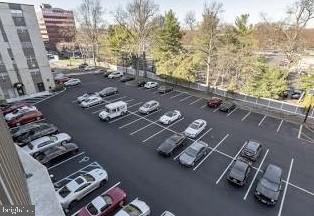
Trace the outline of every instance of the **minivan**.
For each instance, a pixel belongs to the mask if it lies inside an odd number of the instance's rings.
[[[106,105],[104,110],[99,113],[99,117],[101,120],[105,120],[107,121],[114,118],[125,115],[127,112],[127,103],[123,101],[119,101],[117,102],[116,102],[109,104]]]

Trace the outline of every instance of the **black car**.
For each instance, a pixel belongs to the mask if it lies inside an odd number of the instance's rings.
[[[275,165],[269,164],[264,172],[262,177],[259,181],[256,188],[255,193],[256,198],[262,202],[263,203],[269,205],[275,205],[278,200],[282,186],[282,169],[279,167]]]
[[[236,161],[235,159],[233,163],[231,166],[229,174],[227,178],[231,184],[232,183],[235,184],[239,186],[244,186],[245,182],[246,183],[249,176],[249,174],[251,170],[251,166],[250,162],[245,160],[245,159],[240,157]]]
[[[166,94],[165,93],[173,91],[174,88],[171,86],[161,86],[158,88],[158,92],[162,94]]]
[[[104,89],[97,93],[102,97],[104,97],[116,94],[118,93],[118,89],[115,87],[108,87]]]
[[[120,80],[122,82],[126,82],[134,80],[135,78],[132,76],[124,75],[126,76],[121,77]]]
[[[144,87],[144,85],[145,85],[147,81],[143,80],[140,80],[137,82],[137,86],[140,87]]]
[[[83,63],[79,65],[79,69],[85,69],[86,66],[87,68],[88,64],[87,63]]]
[[[174,134],[168,138],[159,146],[157,150],[159,154],[163,155],[168,157],[171,156],[175,149],[179,148],[179,147],[183,146],[183,141],[184,141],[186,137],[182,134]]]
[[[259,143],[259,142],[252,140],[248,140],[242,150],[240,154],[241,154],[241,156],[253,161],[256,161],[260,155],[262,150],[262,144]]]
[[[180,164],[184,165],[182,166],[190,167],[194,166],[196,162],[197,162],[202,158],[208,153],[208,144],[202,141],[197,141],[193,143],[188,147],[188,148],[184,150],[184,152],[180,155],[179,160]]]
[[[52,124],[44,123],[34,123],[36,124],[31,124],[24,127],[25,126],[19,127],[21,128],[12,135],[14,141],[18,143],[19,146],[25,146],[25,145],[33,140],[37,139],[41,137],[57,133],[58,132],[58,128]]]
[[[72,143],[66,143],[61,145],[50,148],[46,150],[35,155],[34,158],[40,162],[42,164],[46,166],[50,166],[63,160],[68,158],[73,155],[75,155],[79,150],[79,148],[76,144]]]
[[[220,105],[220,106],[219,110],[223,112],[230,112],[236,108],[236,104],[232,102],[228,101],[224,102]]]

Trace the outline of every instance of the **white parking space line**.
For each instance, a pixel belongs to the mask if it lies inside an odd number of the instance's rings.
[[[50,170],[54,168],[59,166],[60,165],[66,163],[64,162],[68,162],[68,161],[80,156],[86,153],[84,152],[79,153],[81,154],[77,154],[59,163],[54,165],[54,166],[49,167],[48,170]]]
[[[265,119],[267,118],[266,114],[259,123],[258,126],[260,127]]]
[[[150,126],[154,124],[158,124],[156,123],[160,120],[156,120],[155,122],[151,122],[151,123],[137,130],[132,132],[132,133],[129,134],[132,135],[133,135],[141,131]]]
[[[198,99],[190,103],[189,105],[192,105],[198,102],[204,98],[198,98]]]
[[[176,92],[174,91],[170,91],[166,93],[159,95],[162,97],[169,94]]]
[[[132,115],[134,114],[130,112],[126,115],[121,117],[119,117],[116,119],[109,121],[109,124],[119,121],[131,115]],[[134,112],[136,113],[139,111]]]
[[[290,164],[290,166],[287,179],[286,182],[284,191],[283,196],[281,202],[279,211],[278,216],[281,216],[282,215],[282,211],[284,202],[286,195],[289,183],[290,178],[293,165],[294,161],[293,157]]]
[[[212,111],[215,112],[216,112],[221,108],[219,107],[214,110]]]
[[[74,100],[70,103],[77,103],[79,101],[76,100]]]
[[[182,92],[178,94],[171,97],[170,96],[171,99],[175,98],[184,94],[183,92]]]
[[[251,114],[251,111],[250,111],[240,120],[243,121]]]
[[[186,97],[178,101],[182,102],[192,97],[194,97],[190,95]]]
[[[276,132],[278,133],[279,132],[282,125],[284,121],[285,120],[281,120],[281,121],[278,127]]]
[[[303,125],[301,124],[299,129],[298,138],[299,140],[301,137],[302,132],[303,128]]]
[[[203,138],[206,134],[213,130],[213,128],[209,128],[206,132],[201,135],[197,140],[189,139],[193,141],[194,144],[196,142]],[[172,159],[175,160],[182,154],[183,154],[183,152],[190,146],[187,147],[176,156]]]
[[[265,160],[268,154],[269,150],[268,148],[257,170],[251,183],[243,199],[244,200],[246,200],[249,193],[256,179],[257,175],[258,175]]]
[[[211,150],[197,165],[193,168],[193,171],[197,170],[200,165],[203,164],[204,161],[218,148],[229,136],[229,134],[226,134],[224,138],[213,148]]]
[[[204,109],[207,105],[208,104],[203,104],[205,105],[201,106],[201,109]]]
[[[117,98],[116,98],[105,102],[110,103],[117,101],[118,101],[127,97],[128,96],[124,96]]]
[[[135,120],[124,125],[119,127],[119,129],[125,128],[126,127],[130,125],[143,119],[144,118],[139,118]],[[149,114],[144,117],[147,117],[161,111],[161,109],[159,109],[155,111],[150,113],[151,114]]]
[[[138,105],[142,104],[144,102],[139,102],[130,106],[127,107],[130,108],[131,108]]]
[[[128,103],[134,101],[136,99],[131,99],[124,101],[124,102]]]
[[[243,144],[243,145],[237,153],[232,159],[228,166],[226,168],[218,179],[217,178],[216,184],[220,184],[219,183],[223,177],[229,169],[233,163],[237,158],[241,152],[244,147],[246,143]]]
[[[312,192],[308,190],[298,186],[290,182],[289,181],[289,185],[295,188],[304,192],[305,193],[314,197],[314,192]],[[288,182],[284,181],[282,181],[286,183]]]
[[[165,128],[156,133],[144,140],[141,142],[146,142],[154,137],[159,134],[166,130],[170,127],[178,123],[184,119],[184,117],[171,124]]]
[[[233,110],[228,114],[227,113],[227,117],[228,117],[237,110],[239,109],[237,108],[236,108]]]

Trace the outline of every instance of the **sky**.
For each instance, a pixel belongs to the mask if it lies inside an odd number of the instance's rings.
[[[261,13],[267,14],[267,17],[274,21],[281,20],[284,16],[288,6],[292,4],[296,0],[220,0],[223,4],[223,8],[224,12],[222,15],[222,21],[229,23],[234,23],[235,17],[241,14],[248,13],[250,14],[250,21],[252,24],[256,23],[261,20]],[[201,18],[202,10],[204,4],[206,0],[155,0],[155,1],[159,6],[159,12],[163,14],[166,10],[173,9],[178,17],[180,22],[183,22],[185,14],[190,10],[194,11],[198,20],[202,19]],[[53,7],[57,7],[65,9],[70,9],[76,10],[80,4],[81,0],[7,0],[5,1],[10,2],[32,4],[38,9],[41,3],[50,3]],[[121,6],[124,7],[129,0],[100,0],[106,12],[104,16],[108,24],[112,23],[113,21],[111,14],[117,7]],[[208,2],[211,0],[207,0]]]

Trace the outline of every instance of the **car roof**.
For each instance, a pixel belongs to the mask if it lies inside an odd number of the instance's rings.
[[[99,213],[103,207],[107,205],[107,204],[102,196],[99,196],[97,197],[91,202],[97,210]]]
[[[105,107],[109,109],[114,109],[114,108],[122,106],[127,105],[127,103],[123,101],[116,101],[118,102],[111,103],[106,105]]]
[[[246,148],[252,150],[256,151],[257,149],[261,144],[256,141],[252,140],[249,140],[247,143]]]
[[[268,179],[272,181],[272,182],[276,182],[281,179],[282,173],[282,169],[279,167],[275,165],[271,164],[269,164],[266,169],[264,174],[263,177]]]
[[[131,204],[135,206],[141,210],[143,212],[147,211],[149,207],[148,206],[145,202],[138,199],[133,200],[130,204]]]
[[[198,124],[200,124],[204,122],[204,120],[200,119],[196,119],[198,120],[193,121],[193,123]]]
[[[71,181],[67,184],[66,183],[67,188],[71,191],[73,191],[80,187],[82,184],[86,183],[86,180],[82,177],[80,176]]]
[[[200,141],[197,141],[191,144],[190,147],[196,150],[199,150],[203,147],[208,147],[208,144],[204,142],[199,140]]]

